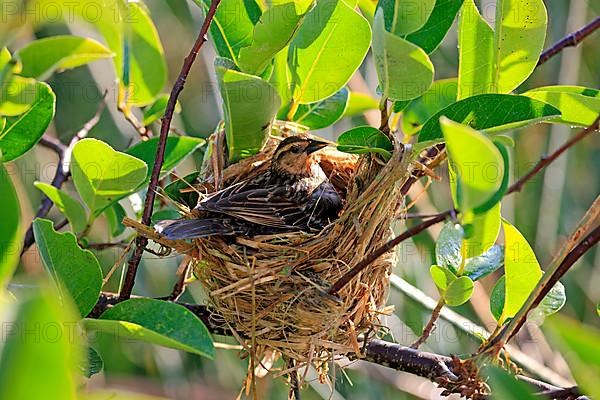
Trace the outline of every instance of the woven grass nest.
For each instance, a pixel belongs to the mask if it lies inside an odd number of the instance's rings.
[[[392,263],[392,254],[381,257],[366,268],[335,296],[327,294],[329,287],[372,251],[390,239],[392,233],[390,225],[403,201],[400,195],[400,188],[409,175],[409,166],[398,150],[386,164],[368,155],[358,157],[329,148],[320,152],[320,164],[345,200],[342,216],[319,234],[295,233],[228,239],[214,237],[195,240],[192,252],[193,272],[208,294],[217,319],[229,327],[256,361],[275,351],[296,361],[296,365],[311,364],[320,367],[334,356],[360,352],[359,335],[369,332],[375,334],[381,325],[380,316],[390,311],[385,309]],[[205,162],[201,190],[207,193],[253,177],[267,168],[270,157],[281,137],[304,132],[302,127],[277,121],[272,128],[274,135],[260,153],[223,169],[223,131],[217,131],[210,140],[210,155]],[[181,243],[170,246],[184,252],[189,244]]]

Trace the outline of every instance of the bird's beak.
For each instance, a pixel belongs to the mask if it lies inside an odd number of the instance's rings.
[[[315,152],[329,145],[329,144],[325,142],[312,139],[310,139],[309,144],[304,151],[308,154],[314,153]]]

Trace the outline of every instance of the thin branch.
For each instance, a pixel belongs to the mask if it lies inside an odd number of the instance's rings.
[[[57,139],[45,133],[40,141],[40,145],[50,149],[56,153],[58,157],[58,163],[56,171],[51,183],[55,188],[60,189],[70,176],[70,161],[72,149],[77,142],[86,137],[91,129],[95,127],[98,123],[106,105],[104,101],[107,91],[105,91],[104,95],[98,107],[94,116],[84,124],[82,128],[77,132],[71,140],[67,147]],[[34,218],[42,218],[46,216],[54,204],[47,196],[43,195],[41,204]],[[24,242],[21,254],[22,256],[31,246],[35,241],[33,233],[33,225],[31,224],[25,233]]]
[[[148,189],[147,192],[141,222],[146,225],[150,225],[158,183],[159,183],[160,173],[164,160],[168,135],[173,116],[178,98],[184,87],[187,77],[198,54],[203,45],[207,40],[207,36],[208,30],[220,2],[220,0],[212,0],[211,4],[197,38],[193,46],[188,55],[185,59],[178,77],[171,91],[161,125],[160,133],[155,160]],[[120,294],[122,299],[126,299],[130,297],[135,281],[137,270],[143,254],[144,250],[148,243],[148,239],[139,235],[135,242],[136,247],[133,254],[128,262],[128,267]]]
[[[411,345],[411,348],[418,349],[429,337],[435,328],[435,324],[439,318],[442,310],[445,304],[445,300],[441,297],[436,306],[432,311],[430,318],[428,322],[424,328],[422,333],[420,337]]]
[[[509,188],[505,194],[508,194],[521,191],[523,186],[542,170],[556,159],[563,153],[575,144],[582,140],[592,133],[600,128],[600,114],[596,119],[593,124],[578,133],[548,156],[543,156],[531,170],[512,185]]]
[[[577,31],[568,35],[543,52],[540,56],[537,66],[543,65],[545,63],[564,49],[568,47],[572,47],[576,46],[580,43],[587,37],[600,28],[600,16],[599,16]]]
[[[373,262],[402,242],[418,234],[431,226],[443,221],[454,212],[452,210],[448,210],[441,213],[437,216],[411,228],[401,234],[378,248],[364,258],[332,285],[328,291],[329,294],[335,295],[358,274]]]

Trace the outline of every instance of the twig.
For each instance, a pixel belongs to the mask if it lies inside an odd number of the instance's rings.
[[[568,35],[543,52],[540,56],[537,66],[543,65],[545,63],[564,49],[568,47],[575,47],[587,37],[600,28],[600,15],[579,30]]]
[[[411,228],[401,234],[378,248],[364,258],[332,285],[328,291],[328,293],[334,295],[336,294],[359,273],[373,262],[402,242],[416,235],[433,225],[443,221],[452,214],[453,210],[448,210],[441,213],[437,216]]]
[[[95,250],[103,250],[116,247],[126,249],[129,243],[127,242],[108,242],[106,243],[90,243],[84,248]]]
[[[104,99],[108,91],[105,91],[104,95],[98,107],[94,116],[84,124],[82,128],[77,132],[71,140],[67,147],[57,139],[45,133],[40,141],[41,145],[54,151],[58,157],[58,163],[56,171],[51,183],[55,188],[60,189],[70,176],[70,165],[72,149],[77,142],[86,137],[90,130],[97,125],[106,105]],[[41,204],[34,218],[42,218],[46,216],[54,204],[47,196],[43,195]],[[33,233],[33,225],[31,224],[27,230],[24,239],[24,243],[21,254],[22,256],[31,246],[35,241]]]
[[[384,97],[382,97],[380,101],[379,107],[380,109],[380,125],[379,130],[389,136],[390,132],[389,122],[388,99]]]
[[[508,194],[521,191],[523,186],[545,167],[551,163],[563,153],[578,142],[582,140],[595,131],[599,129],[600,125],[600,114],[592,125],[582,130],[548,156],[543,156],[531,170],[512,185],[509,188],[505,194]]]
[[[185,59],[178,77],[171,91],[161,125],[160,133],[155,160],[148,189],[146,196],[141,222],[146,225],[150,224],[161,170],[164,160],[167,140],[178,97],[184,87],[187,77],[198,54],[203,45],[207,40],[207,34],[220,0],[212,0],[211,4],[197,38],[193,46],[188,55]],[[128,262],[128,266],[124,281],[120,293],[121,299],[126,299],[130,297],[135,281],[137,270],[143,254],[144,250],[148,243],[148,239],[139,235],[135,242],[135,250]]]
[[[445,300],[441,297],[436,306],[432,311],[430,318],[428,322],[424,328],[422,334],[410,347],[416,349],[418,349],[429,337],[433,331],[435,327],[435,323],[436,323],[440,316],[441,311],[445,304]]]

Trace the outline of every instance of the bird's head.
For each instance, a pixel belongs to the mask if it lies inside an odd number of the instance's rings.
[[[312,154],[327,146],[328,143],[299,136],[292,136],[283,140],[278,146],[274,153],[271,168],[278,173],[293,176],[310,176],[313,162]]]

